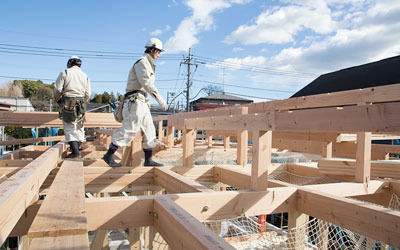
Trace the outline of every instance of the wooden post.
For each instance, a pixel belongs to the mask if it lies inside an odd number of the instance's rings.
[[[265,191],[267,188],[268,166],[271,164],[271,159],[272,137],[272,131],[253,131],[252,163],[251,178],[251,184],[252,190],[257,191]]]
[[[356,162],[356,168],[355,181],[357,182],[364,183],[367,188],[370,180],[371,174],[371,132],[360,132],[358,133],[357,134],[357,139]]]
[[[304,224],[308,221],[308,216],[295,210],[293,210],[288,212],[288,226],[289,230],[288,237],[288,245],[289,249],[301,250],[304,249],[306,242],[306,238],[303,231],[302,232],[302,228],[296,229],[294,229]]]
[[[230,136],[224,136],[224,148],[226,149],[230,147]]]
[[[214,136],[211,135],[207,136],[208,149],[209,148],[211,148],[213,144],[213,137]]]
[[[163,135],[163,120],[159,120],[158,125],[158,140],[161,141],[162,141]]]
[[[142,133],[140,130],[132,142],[131,145],[132,149],[131,154],[131,159],[130,166],[134,167],[138,167],[141,165],[142,147]]]
[[[174,135],[175,127],[173,126],[168,126],[167,135],[168,148],[172,148],[174,145]]]
[[[140,228],[129,228],[129,236],[128,241],[129,239],[130,250],[133,250],[142,249],[142,246],[140,238]]]
[[[237,164],[239,165],[246,166],[247,164],[247,156],[248,138],[248,131],[246,130],[242,131],[240,131],[238,132],[237,141]]]
[[[322,144],[322,157],[325,158],[332,158],[332,142],[322,142],[323,146]]]
[[[177,132],[177,139],[180,140],[181,140],[182,135],[182,131],[179,129]]]
[[[193,129],[187,129],[185,128],[183,132],[183,157],[182,162],[183,160],[183,166],[190,167],[194,165],[193,158],[194,150],[195,134],[195,130]]]

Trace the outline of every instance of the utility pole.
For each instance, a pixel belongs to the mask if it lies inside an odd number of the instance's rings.
[[[191,55],[191,48],[189,48],[189,52],[188,57],[180,64],[186,64],[188,65],[187,82],[186,99],[186,103],[187,103],[186,107],[186,111],[189,112],[190,110],[190,90],[191,76],[190,78],[191,70],[191,65],[193,65],[197,67],[198,65],[194,63],[192,63],[193,55]]]

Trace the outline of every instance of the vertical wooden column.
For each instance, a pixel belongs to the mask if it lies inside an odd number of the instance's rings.
[[[134,167],[138,167],[141,165],[142,147],[142,132],[140,131],[135,138],[131,143],[131,149],[132,147],[131,153],[131,157],[130,166]]]
[[[179,128],[179,130],[177,130],[177,139],[180,140],[181,140],[182,136],[182,132]]]
[[[230,136],[224,136],[224,148],[226,149],[230,147]]]
[[[173,126],[168,126],[167,135],[168,148],[172,148],[174,145],[174,135],[175,127]]]
[[[186,129],[186,127],[183,131],[183,157],[182,162],[183,160],[183,166],[191,167],[194,164],[193,159],[194,150],[195,134],[195,130],[193,129]]]
[[[161,141],[162,141],[163,135],[163,120],[159,120],[158,125],[158,140]]]
[[[356,162],[356,168],[355,181],[357,182],[364,183],[367,188],[371,175],[371,132],[360,132],[358,133],[357,134],[357,139]]]
[[[271,163],[272,134],[272,131],[253,131],[252,163],[251,178],[251,184],[252,190],[257,191],[264,191],[267,189],[268,167]]]
[[[211,135],[207,136],[207,140],[208,148],[211,148],[213,144],[213,137],[214,136]]]
[[[302,231],[302,228],[294,229],[304,224],[308,221],[308,216],[295,210],[291,210],[288,214],[288,229],[289,227],[288,239],[287,241],[289,249],[302,250],[305,248],[305,244],[307,243],[307,239],[304,234],[305,232]]]
[[[322,157],[325,158],[332,158],[332,142],[322,142],[323,146],[322,144]]]
[[[106,135],[105,145],[104,145],[108,150],[108,147],[110,144],[112,140],[112,136],[110,135]]]
[[[247,165],[247,158],[248,140],[248,131],[246,130],[242,131],[239,131],[237,137],[237,142],[238,140],[237,147],[237,164],[240,165],[244,166]]]

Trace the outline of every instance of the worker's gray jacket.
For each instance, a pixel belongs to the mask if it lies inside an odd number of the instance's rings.
[[[132,67],[129,73],[126,90],[127,93],[132,91],[137,90],[143,91],[151,95],[159,104],[165,102],[159,93],[157,89],[154,84],[155,80],[155,70],[154,59],[146,52]]]

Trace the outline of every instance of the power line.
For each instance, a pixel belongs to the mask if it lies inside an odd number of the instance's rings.
[[[234,87],[239,88],[248,89],[259,90],[275,92],[290,93],[294,93],[294,91],[290,91],[280,90],[273,89],[257,88],[251,87],[245,86],[247,87],[235,85],[223,83],[220,83],[211,81],[207,81],[196,79],[192,79],[195,81],[206,83],[208,83],[218,85],[222,85]]]

